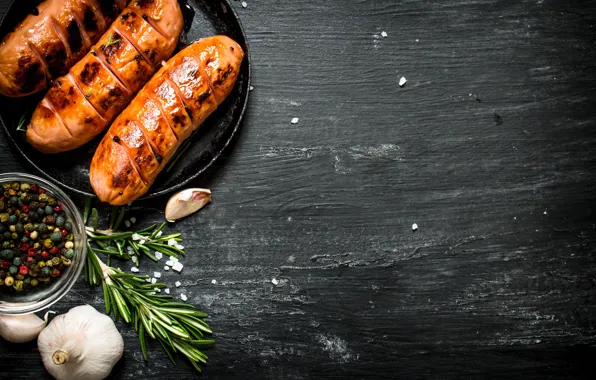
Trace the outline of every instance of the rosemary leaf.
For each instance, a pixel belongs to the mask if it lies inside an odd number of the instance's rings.
[[[98,229],[99,221],[98,210],[95,208],[93,208],[91,212],[91,221],[94,232],[95,231]]]

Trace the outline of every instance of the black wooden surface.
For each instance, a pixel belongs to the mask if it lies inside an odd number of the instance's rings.
[[[185,234],[188,255],[182,275],[163,273],[167,283],[180,279],[189,300],[208,313],[218,343],[207,352],[211,359],[202,376],[211,379],[476,378],[591,378],[596,356],[596,157],[596,108],[593,101],[596,94],[596,2],[578,0],[378,1],[247,1],[247,9],[234,2],[249,36],[254,68],[254,90],[244,125],[231,150],[195,185],[212,189],[214,202],[199,214],[173,226]],[[143,363],[134,331],[119,324],[126,343],[125,356],[112,373],[114,379],[192,378],[196,376],[182,358],[174,368],[156,345],[152,345],[150,363]],[[14,379],[47,378],[34,344],[0,345],[0,377]],[[101,293],[80,282],[54,309],[61,311],[85,302],[102,309]],[[28,171],[3,137],[0,141],[1,171]],[[142,224],[160,220],[165,198],[136,214]],[[403,89],[396,84],[402,75],[409,80]],[[162,267],[145,262],[144,271]]]

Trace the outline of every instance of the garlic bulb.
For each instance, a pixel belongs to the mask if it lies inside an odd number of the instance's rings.
[[[211,201],[211,191],[207,189],[191,188],[182,191],[172,196],[167,203],[165,211],[165,218],[170,222],[183,218],[199,210]]]
[[[9,342],[18,343],[22,343],[30,341],[36,338],[43,329],[46,323],[40,318],[34,314],[28,314],[24,315],[0,315],[0,336]]]
[[[98,312],[88,304],[71,309],[68,313],[55,317],[49,325],[38,335],[38,348],[41,354],[44,365],[47,371],[58,380],[72,379],[101,380],[109,375],[113,367],[123,354],[124,343],[111,318]]]

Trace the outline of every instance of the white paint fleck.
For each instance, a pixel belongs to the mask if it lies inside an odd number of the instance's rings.
[[[387,38],[388,34],[384,31],[383,32],[382,30],[381,35],[383,38]]]
[[[323,345],[323,350],[327,352],[332,359],[336,360],[341,363],[345,363],[351,361],[353,358],[353,354],[348,348],[346,342],[338,337],[334,336],[326,336],[322,334],[318,334],[316,338],[318,342]]]
[[[277,285],[279,284],[279,281],[277,279],[273,278],[271,281],[272,284]]]
[[[140,270],[136,267],[132,267],[131,270],[131,272],[138,273],[139,271]]]
[[[407,80],[406,78],[402,76],[399,81],[399,86],[402,87],[406,84]]]
[[[293,124],[297,124],[299,120],[299,118],[295,117],[291,120],[292,125]]]
[[[243,8],[247,8],[247,4],[248,6],[247,2],[243,1],[241,4]]]
[[[415,223],[413,224],[412,225],[412,230],[415,231],[418,229],[418,225]]]
[[[214,285],[217,284],[217,280],[215,279],[214,279],[210,282]]]

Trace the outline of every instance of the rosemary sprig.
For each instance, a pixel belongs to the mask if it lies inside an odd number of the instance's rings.
[[[25,111],[27,112],[24,112],[22,116],[21,116],[17,125],[16,131],[26,132],[27,130],[27,126],[29,118],[29,111]]]
[[[128,207],[113,207],[110,219],[110,227],[106,230],[99,230],[99,218],[97,209],[92,208],[90,213],[91,227],[86,227],[86,233],[90,242],[92,242],[95,252],[107,255],[108,265],[112,257],[116,257],[126,260],[130,260],[134,257],[133,261],[138,265],[140,256],[143,255],[155,262],[159,261],[156,256],[151,252],[159,252],[164,255],[177,258],[185,254],[184,249],[179,246],[182,241],[181,233],[165,234],[161,233],[166,224],[166,221],[159,226],[155,224],[141,230],[135,232],[131,231],[119,231],[118,228],[122,223]],[[86,206],[84,216],[89,214]],[[175,245],[170,245],[171,240],[177,243]]]
[[[105,48],[106,48],[114,44],[121,42],[121,40],[119,39],[115,39],[114,41],[113,34],[114,33],[110,33],[108,36],[108,40],[105,46]]]
[[[179,302],[173,302],[171,296],[156,294],[155,289],[161,289],[167,286],[162,283],[152,284],[147,282],[148,276],[143,276],[127,273],[107,265],[100,260],[91,246],[89,246],[86,266],[86,275],[90,285],[102,285],[104,296],[106,314],[113,313],[116,320],[120,318],[126,322],[133,324],[138,333],[143,358],[148,361],[146,335],[159,341],[171,361],[175,364],[174,353],[178,352],[184,355],[200,373],[200,364],[207,362],[207,356],[197,348],[197,346],[213,344],[214,340],[204,339],[204,333],[211,334],[212,331],[204,320],[207,314],[199,311],[192,305]]]

